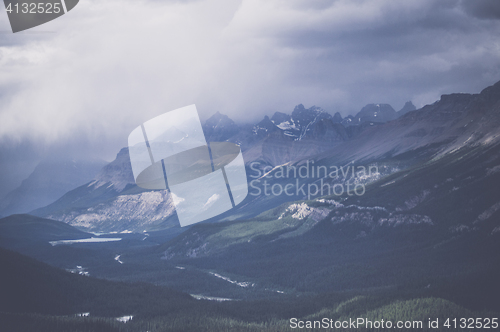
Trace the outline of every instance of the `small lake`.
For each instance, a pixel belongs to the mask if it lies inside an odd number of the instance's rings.
[[[122,238],[99,238],[91,237],[91,238],[72,240],[65,240],[49,241],[49,242],[52,246],[61,245],[65,245],[79,243],[95,243],[122,241]]]

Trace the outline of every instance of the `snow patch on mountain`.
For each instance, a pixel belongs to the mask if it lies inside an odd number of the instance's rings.
[[[247,282],[240,282],[232,280],[229,278],[213,272],[208,272],[212,275],[216,277],[226,281],[233,284],[237,285],[244,288],[251,287],[255,286],[255,283]]]
[[[494,174],[498,172],[500,172],[500,165],[498,165],[491,168],[489,168],[485,171],[487,171],[487,175],[489,176]]]
[[[469,232],[471,231],[471,228],[468,226],[463,224],[459,224],[451,227],[449,229],[451,233],[457,233],[459,234]]]
[[[333,205],[335,207],[343,207],[345,206],[341,203],[337,202],[334,200],[329,200],[321,199],[316,200],[321,203],[325,203],[331,205]]]
[[[414,224],[425,224],[434,225],[430,217],[425,215],[412,214],[406,215],[408,214],[398,214],[392,216],[388,218],[382,218],[378,221],[380,225],[386,225],[396,227],[396,226]]]
[[[491,217],[493,214],[499,210],[500,210],[500,202],[498,202],[492,206],[488,209],[481,213],[473,223],[476,224],[480,222],[484,221]]]
[[[277,127],[283,130],[284,130],[296,129],[296,126],[292,119],[291,121],[286,121],[281,123],[277,125]]]
[[[396,211],[406,211],[414,208],[421,203],[430,195],[431,191],[429,190],[423,190],[420,194],[412,197],[408,199],[404,202],[404,205],[396,208]]]

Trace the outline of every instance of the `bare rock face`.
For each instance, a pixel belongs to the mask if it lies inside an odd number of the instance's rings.
[[[55,201],[67,192],[91,180],[99,169],[105,165],[105,161],[101,160],[78,160],[69,158],[59,159],[48,158],[39,163],[31,174],[22,183],[19,187],[7,194],[5,198],[0,202],[0,215],[6,215],[22,213],[26,213],[33,210],[47,205]]]
[[[120,195],[110,200],[90,207],[82,210],[74,210],[68,213],[59,213],[52,215],[48,215],[48,218],[64,222],[77,227],[96,232],[141,232],[170,227],[177,225],[173,222],[167,223],[163,222],[175,214],[175,208],[169,191],[152,191],[136,194],[124,195]]]
[[[145,191],[136,187],[131,167],[128,149],[123,147],[112,162],[104,166],[91,181],[68,192],[56,201],[48,206],[33,211],[32,214],[64,222],[83,229],[95,232],[111,232],[132,231],[139,232],[176,226],[175,207],[168,191]]]

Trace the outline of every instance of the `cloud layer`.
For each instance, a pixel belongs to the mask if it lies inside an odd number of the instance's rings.
[[[371,102],[390,103],[398,110],[409,99],[419,106],[436,101],[442,93],[477,92],[500,79],[500,1],[420,0],[365,0],[241,0],[158,1],[148,0],[85,0],[66,15],[45,25],[13,35],[6,33],[9,29],[6,14],[0,17],[0,77],[0,142],[32,141],[48,145],[68,140],[111,152],[126,144],[128,133],[140,123],[166,111],[195,103],[203,119],[219,110],[240,122],[255,121],[275,111],[290,112],[296,104],[318,105],[331,112],[340,111],[344,116]]]

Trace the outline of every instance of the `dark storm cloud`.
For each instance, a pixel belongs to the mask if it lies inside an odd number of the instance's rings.
[[[483,19],[500,19],[500,1],[484,0],[462,0],[461,4],[466,12],[472,16]]]
[[[404,1],[409,6],[380,6],[376,19],[371,19],[374,9],[352,15],[356,18],[352,22],[346,21],[336,25],[334,20],[322,22],[325,27],[318,25],[306,25],[277,31],[273,37],[278,45],[301,52],[301,63],[288,72],[287,79],[309,85],[314,84],[339,88],[346,92],[343,100],[329,102],[339,110],[357,111],[367,102],[392,102],[397,109],[407,99],[416,99],[417,104],[431,103],[441,94],[455,91],[474,92],[500,79],[497,36],[500,31],[497,23],[479,21],[464,10],[460,1]],[[330,7],[333,16],[335,11],[342,12],[344,6]],[[379,3],[391,4],[383,1]]]

